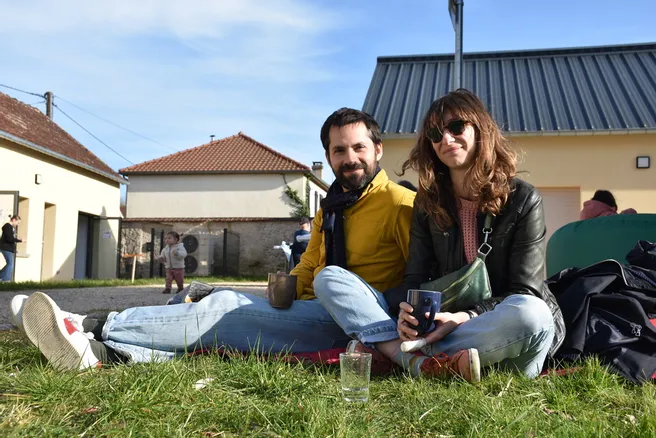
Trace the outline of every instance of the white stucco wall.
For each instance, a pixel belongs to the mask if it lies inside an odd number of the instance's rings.
[[[127,193],[127,207],[126,218],[171,218],[194,217],[255,217],[278,218],[289,217],[292,209],[284,193],[285,181],[282,174],[248,174],[166,175],[130,175]],[[305,177],[301,174],[286,174],[284,178],[289,186],[298,192],[301,198],[305,192]]]
[[[17,233],[26,242],[18,244],[15,277],[16,281],[57,279],[68,280],[74,276],[78,216],[79,212],[106,217],[120,217],[120,184],[87,171],[31,151],[23,147],[0,139],[0,161],[3,169],[0,173],[0,191],[18,191],[21,199],[18,214],[23,218]],[[94,261],[94,275],[100,278],[114,278],[116,273],[116,251],[119,232],[117,220],[101,225]],[[41,184],[35,184],[35,174],[41,175]],[[8,218],[2,218],[3,225]]]
[[[310,195],[309,200],[310,200],[309,204],[310,216],[315,217],[316,213],[320,207],[320,200],[326,197],[326,190],[320,187],[316,184],[310,180]]]

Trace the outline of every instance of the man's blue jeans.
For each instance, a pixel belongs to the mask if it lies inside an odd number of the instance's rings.
[[[539,298],[527,295],[510,295],[500,303],[494,309],[462,324],[440,341],[422,348],[424,355],[431,356],[441,352],[451,355],[463,349],[477,348],[482,367],[498,363],[503,367],[511,367],[530,377],[536,377],[541,371],[554,335],[553,317],[546,303]],[[368,345],[398,339],[396,320],[388,315],[388,307],[383,296],[355,274],[335,266],[330,266],[321,271],[314,280],[314,290],[318,299],[347,335]]]
[[[8,282],[12,280],[12,275],[14,266],[15,254],[11,251],[4,250],[0,250],[5,259],[6,264],[0,271],[0,281]]]
[[[350,339],[317,300],[296,300],[290,309],[282,310],[273,308],[266,299],[229,290],[219,290],[196,303],[132,308],[119,313],[112,311],[103,327],[102,338],[106,345],[125,355],[133,362],[164,360],[189,352],[220,347],[225,347],[245,352],[254,350],[267,353],[288,352],[292,353],[311,352],[346,346]]]

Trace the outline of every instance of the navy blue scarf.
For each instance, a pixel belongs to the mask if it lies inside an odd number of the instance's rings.
[[[320,202],[323,213],[323,222],[321,230],[324,234],[324,238],[326,254],[326,266],[335,265],[347,269],[346,256],[344,224],[344,210],[356,203],[359,199],[367,186],[355,191],[344,191],[341,185],[336,181],[334,181],[327,192],[327,196]],[[374,178],[381,169],[377,166]]]

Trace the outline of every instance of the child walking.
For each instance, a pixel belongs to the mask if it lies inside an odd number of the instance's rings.
[[[184,282],[184,260],[187,254],[183,244],[180,241],[180,237],[178,233],[174,231],[168,231],[165,237],[166,246],[162,249],[159,260],[165,264],[166,270],[165,288],[162,293],[167,294],[171,293],[172,282],[174,278],[178,288],[177,292],[182,291]]]

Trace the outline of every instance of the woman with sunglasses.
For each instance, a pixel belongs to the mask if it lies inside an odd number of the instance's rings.
[[[536,189],[516,176],[516,154],[478,97],[470,91],[460,89],[449,93],[432,104],[422,122],[416,143],[403,167],[403,173],[411,168],[419,175],[418,191],[414,206],[408,261],[402,286],[384,292],[386,303],[378,305],[388,312],[376,312],[375,306],[359,310],[365,323],[362,327],[341,327],[355,339],[347,348],[352,351],[374,353],[374,363],[382,364],[386,357],[415,375],[457,375],[471,382],[479,381],[481,367],[497,364],[514,369],[529,377],[539,375],[554,338],[554,320],[550,306],[559,314],[555,301],[545,285],[545,225],[542,200]],[[420,340],[414,327],[418,322],[411,314],[413,308],[405,302],[408,289],[419,289],[421,284],[456,271],[474,260],[483,241],[484,220],[487,214],[493,216],[489,243],[492,249],[485,261],[493,296],[464,311],[435,313],[436,329]],[[331,313],[337,315],[331,308],[348,305],[348,300],[336,293],[333,297],[318,290],[315,280],[317,296]],[[420,352],[411,353],[401,345],[403,341],[426,341]],[[558,317],[557,339],[563,340],[562,319]]]

